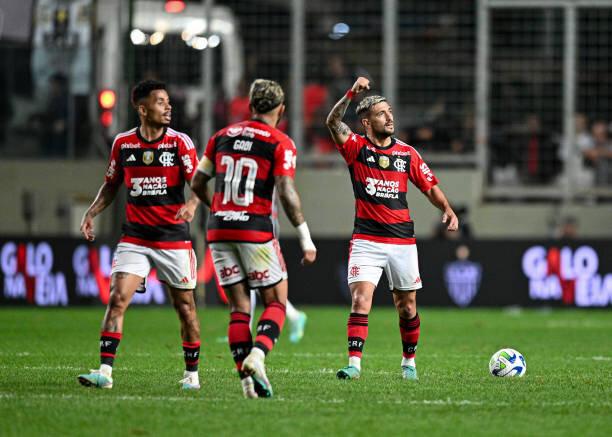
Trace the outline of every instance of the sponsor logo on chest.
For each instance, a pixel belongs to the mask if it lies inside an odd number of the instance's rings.
[[[367,193],[372,196],[382,198],[399,199],[399,194],[400,182],[398,181],[379,179],[370,177],[366,177],[366,182],[367,184],[365,189]]]
[[[132,188],[129,194],[133,197],[145,196],[160,195],[167,195],[167,179],[164,175],[163,177],[153,177],[135,178],[131,178]]]

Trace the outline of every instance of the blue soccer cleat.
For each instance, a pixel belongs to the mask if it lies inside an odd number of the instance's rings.
[[[242,367],[242,371],[252,377],[255,391],[260,398],[268,398],[273,396],[273,392],[272,387],[267,377],[265,369],[264,359],[258,354],[254,352],[254,348],[244,361]]]
[[[349,365],[349,366],[344,367],[337,372],[336,377],[339,379],[350,380],[355,379],[359,379],[360,377],[360,371],[357,367]]]
[[[304,334],[305,326],[307,322],[307,317],[304,312],[298,311],[298,318],[294,322],[290,322],[290,332],[289,339],[291,343],[297,343],[303,338]]]
[[[406,366],[402,366],[402,375],[403,379],[412,380],[418,380],[418,378],[417,371],[415,366],[407,365]]]
[[[89,374],[82,374],[78,376],[78,380],[80,384],[86,387],[91,387],[109,389],[113,388],[113,380],[111,376],[102,373],[98,369],[94,370],[91,370]]]
[[[179,381],[179,384],[181,384],[183,390],[200,390],[199,377],[197,372],[190,372],[184,371],[184,378]]]

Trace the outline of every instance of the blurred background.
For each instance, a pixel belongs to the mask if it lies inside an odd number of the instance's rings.
[[[286,91],[288,112],[281,128],[293,137],[299,150],[297,182],[312,233],[321,248],[322,264],[313,274],[294,273],[297,302],[344,303],[347,244],[352,228],[354,202],[347,168],[331,142],[324,121],[330,109],[360,75],[370,77],[373,90],[386,95],[394,108],[397,137],[417,148],[429,163],[461,218],[461,231],[450,236],[439,223],[439,214],[415,188],[408,196],[419,239],[423,277],[441,293],[430,304],[457,305],[453,292],[463,304],[554,304],[604,306],[612,305],[612,229],[612,0],[201,0],[0,0],[0,180],[0,260],[4,290],[0,303],[43,302],[58,305],[102,299],[113,247],[120,233],[124,210],[121,197],[96,220],[101,244],[91,248],[77,238],[80,219],[101,183],[113,136],[134,126],[137,120],[129,104],[129,90],[139,79],[154,78],[167,82],[173,105],[173,128],[190,134],[200,151],[214,130],[248,117],[248,84],[257,76],[278,80]],[[281,229],[287,259],[298,256],[293,229],[282,216]],[[199,255],[204,253],[201,218],[191,229]],[[214,282],[212,269],[202,261],[201,282]],[[308,289],[324,289],[332,277],[333,291],[313,298]],[[347,113],[348,123],[359,132],[352,106]],[[65,299],[55,291],[63,288],[58,273],[63,273]]]

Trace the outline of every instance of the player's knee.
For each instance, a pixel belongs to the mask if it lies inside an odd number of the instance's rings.
[[[126,310],[129,303],[129,299],[127,298],[126,293],[122,293],[121,290],[115,288],[111,290],[111,292],[108,306],[110,310],[116,313],[122,313]]]
[[[369,313],[371,306],[371,297],[367,296],[358,293],[354,293],[352,301],[352,312],[365,313],[365,314]]]
[[[402,299],[395,303],[396,308],[400,317],[407,319],[413,318],[416,314],[416,299]]]

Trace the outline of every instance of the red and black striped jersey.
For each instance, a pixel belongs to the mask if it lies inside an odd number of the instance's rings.
[[[123,228],[123,234],[120,241],[133,243],[149,247],[172,249],[191,248],[189,223],[183,220],[176,220],[175,216],[185,202],[184,193],[184,184],[190,182],[198,164],[197,152],[191,139],[185,134],[169,128],[165,130],[161,137],[149,142],[142,137],[138,127],[116,135],[112,148],[105,178],[106,182],[112,184],[119,184],[123,181],[127,189],[126,219]]]
[[[351,134],[345,143],[337,147],[348,165],[356,201],[353,237],[378,242],[397,244],[414,244],[414,225],[410,215],[406,196],[409,180],[424,193],[437,184],[438,180],[414,148],[394,138],[389,146],[379,147],[361,135]]]
[[[275,176],[287,176],[294,177],[296,164],[296,148],[292,140],[283,132],[262,122],[252,120],[231,125],[217,132],[208,142],[203,159],[203,165],[199,169],[211,177],[215,176],[215,186],[207,232],[208,242],[225,241],[234,241],[259,243],[266,242],[274,238],[273,225],[271,218],[275,184]]]

